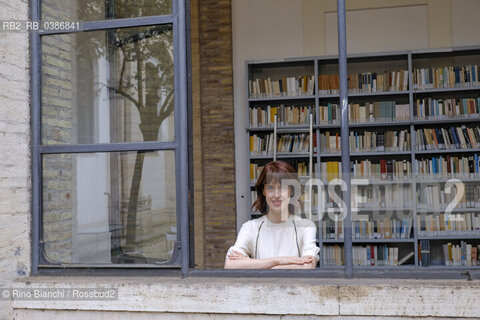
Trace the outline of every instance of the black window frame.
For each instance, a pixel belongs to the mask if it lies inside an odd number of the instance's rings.
[[[105,30],[124,27],[134,27],[164,24],[173,24],[175,61],[175,142],[153,142],[48,146],[41,145],[41,36],[56,34],[55,32],[32,32],[30,39],[31,57],[32,150],[32,231],[31,235],[32,251],[32,275],[75,275],[86,276],[113,275],[142,276],[159,275],[163,276],[253,278],[265,277],[292,278],[356,278],[457,279],[480,278],[480,269],[410,269],[406,270],[389,268],[381,269],[354,269],[352,261],[352,238],[347,235],[344,240],[346,262],[344,266],[339,268],[319,268],[312,270],[238,270],[194,269],[193,234],[193,196],[190,191],[193,187],[192,134],[191,68],[189,0],[173,0],[173,11],[171,15],[95,21],[83,23],[83,31]],[[69,267],[53,265],[47,267],[39,265],[42,255],[40,244],[41,226],[41,196],[42,192],[41,161],[42,154],[96,152],[134,151],[145,151],[162,150],[175,150],[177,190],[176,199],[180,240],[176,246],[180,253],[179,260],[180,268],[162,268],[156,265],[150,268],[121,265],[98,269],[93,266]],[[341,88],[340,96],[343,117],[348,118],[347,70],[345,28],[345,0],[337,0],[338,8],[339,60]],[[40,21],[40,10],[41,0],[31,0],[31,20]],[[342,154],[342,162],[349,163],[349,147]],[[350,182],[347,177],[347,190],[343,193],[346,201],[350,196]],[[349,132],[348,121],[342,121],[342,132]],[[347,224],[351,217],[350,201],[347,201]],[[349,135],[342,134],[342,138]]]
[[[61,270],[69,271],[75,274],[82,270],[98,275],[97,270],[101,270],[109,272],[113,270],[123,270],[130,274],[139,274],[139,270],[143,270],[148,273],[175,274],[187,275],[189,264],[188,191],[188,126],[187,69],[187,17],[188,0],[172,0],[172,12],[168,15],[163,15],[81,22],[81,28],[72,32],[54,31],[33,31],[30,36],[31,76],[31,119],[32,137],[31,142],[32,164],[32,199],[31,242],[32,246],[31,255],[31,275],[46,274],[57,274]],[[94,265],[79,265],[51,264],[45,259],[41,243],[42,227],[42,156],[50,154],[107,152],[136,151],[175,151],[176,207],[178,237],[174,247],[174,255],[167,266],[155,265],[149,265],[121,264],[98,268]],[[173,141],[163,142],[158,141],[60,145],[42,145],[41,126],[42,64],[41,37],[59,34],[70,34],[78,32],[109,30],[119,28],[153,26],[155,25],[171,25],[173,30],[174,72],[174,131],[175,137]],[[31,0],[30,17],[32,21],[41,21],[41,0]]]

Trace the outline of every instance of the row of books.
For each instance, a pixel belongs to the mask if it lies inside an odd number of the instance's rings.
[[[356,123],[387,122],[402,121],[406,121],[410,120],[409,104],[398,104],[394,101],[376,101],[374,102],[366,102],[362,104],[349,104],[349,123]],[[325,106],[320,106],[319,109],[320,124],[341,124],[341,109],[339,105],[329,103]]]
[[[274,127],[275,115],[277,115],[277,126],[304,125],[308,126],[310,123],[310,119],[312,119],[315,125],[315,117],[314,106],[289,106],[281,105],[274,107],[269,106],[263,107],[254,107],[250,109],[249,118],[250,127]]]
[[[470,156],[450,156],[450,155],[418,159],[414,159],[418,174],[417,178],[420,180],[425,179],[433,180],[431,179],[468,178],[480,177],[480,157],[478,153]]]
[[[343,221],[341,220],[337,220],[323,219],[322,222],[322,238],[325,239],[343,239],[344,237],[344,228]]]
[[[412,166],[410,161],[406,160],[384,159],[380,159],[377,164],[369,160],[356,160],[351,162],[352,170],[351,178],[362,179],[368,179],[371,181],[404,181],[410,179],[412,174]],[[320,163],[321,173],[319,177],[322,181],[329,181],[335,177],[341,177],[341,161],[328,161]],[[307,162],[295,160],[290,160],[291,165],[295,168],[299,177],[304,177],[308,176],[308,170],[309,166]],[[258,179],[260,172],[264,169],[262,165],[255,163],[250,163],[250,177],[251,181]],[[317,178],[316,165],[312,165],[312,170],[315,178],[316,176]]]
[[[345,257],[343,247],[343,245],[335,244],[333,245],[323,245],[322,256],[323,254],[323,262],[325,266],[340,266],[344,265],[345,261]]]
[[[385,122],[400,121],[410,121],[409,104],[398,104],[394,101],[376,101],[371,103],[366,101],[364,104],[349,104],[349,123]]]
[[[337,153],[341,152],[341,140],[340,133],[338,132],[334,132],[326,131],[325,133],[321,133],[320,136],[320,143],[321,149],[320,147],[321,152],[326,153]]]
[[[339,94],[339,75],[337,74],[320,74],[318,77],[318,82],[319,94],[323,95],[334,94]]]
[[[422,90],[422,89],[445,88],[450,88],[472,86],[476,86],[480,84],[478,77],[478,65],[468,65],[466,66],[451,66],[427,68],[415,68],[413,71],[413,88]]]
[[[361,160],[363,161],[356,160],[351,162],[352,170],[351,178],[364,179],[368,179],[372,181],[400,181],[407,180],[411,177],[412,171],[412,166],[410,161],[404,160],[384,159],[380,159],[378,163],[373,163],[369,160]],[[331,181],[333,179],[342,177],[341,162],[339,161],[328,161],[320,163],[320,179],[325,182]],[[254,165],[257,169],[258,165]]]
[[[375,163],[369,160],[356,160],[352,162],[352,178],[363,179],[368,179],[372,181],[380,180],[391,181],[401,181],[411,179],[412,173],[412,165],[410,161],[404,160],[382,159]]]
[[[385,71],[383,74],[374,72],[354,73],[348,75],[348,87],[350,93],[366,93],[373,92],[396,91],[401,91],[408,90],[408,70],[398,70],[396,71]]]
[[[371,221],[352,221],[352,239],[407,239],[411,238],[413,226],[412,219],[410,218],[403,218],[402,220],[392,219],[386,219]]]
[[[273,80],[269,77],[260,79],[260,78],[253,80],[249,80],[248,84],[249,86],[249,94],[251,98],[273,97],[292,96],[313,95],[315,87],[314,76],[304,75],[306,76],[288,77],[282,77],[281,79]]]
[[[427,158],[415,159],[414,162],[416,169],[416,177],[417,181],[425,180],[429,182],[437,180],[442,181],[452,178],[473,178],[480,177],[480,154],[475,154],[468,156],[450,156],[450,155]],[[403,181],[411,179],[412,175],[412,163],[408,160],[381,159],[374,162],[370,160],[359,160],[351,161],[351,177],[358,179],[368,179],[371,181]],[[329,181],[334,178],[341,178],[341,161],[327,161],[320,164],[320,179],[324,181]],[[308,163],[291,160],[293,166],[297,171],[299,176],[308,176]],[[263,167],[255,163],[250,163],[250,175],[251,179],[257,179]],[[313,165],[313,171],[316,177],[316,170],[317,166]]]
[[[476,266],[480,265],[479,256],[480,249],[480,245],[470,244],[464,241],[460,241],[460,245],[456,244],[448,243],[442,245],[444,261],[445,266]]]
[[[295,134],[281,135],[277,142],[277,153],[296,153],[309,152],[310,148],[309,144],[310,142],[310,134],[300,133],[302,134]]]
[[[463,156],[459,157],[450,155],[427,158],[415,159],[416,175],[417,181],[425,180],[429,182],[437,180],[442,181],[452,178],[473,178],[480,177],[480,155],[476,154],[469,156]],[[381,159],[374,162],[367,160],[356,160],[351,162],[351,177],[358,179],[369,179],[369,181],[403,181],[411,179],[412,175],[412,163],[408,160]],[[329,181],[335,177],[341,177],[341,161],[328,161],[321,163],[320,168],[321,172],[320,177],[323,181]],[[308,163],[302,162],[295,162],[294,160],[293,166],[297,169],[299,176],[307,176]],[[263,166],[251,162],[251,179],[256,179]],[[316,165],[313,165],[313,172],[316,173]]]
[[[374,152],[397,151],[403,151],[410,150],[411,146],[410,134],[409,130],[397,130],[395,131],[388,131],[384,132],[368,131],[359,132],[355,131],[350,132],[349,140],[350,150],[353,152]],[[320,140],[321,151],[327,153],[341,153],[341,138],[339,132],[331,133],[329,130],[324,133],[321,133]]]
[[[467,119],[480,116],[480,98],[448,99],[441,99],[425,98],[423,99],[417,99],[414,103],[414,118],[417,120]],[[249,115],[249,123],[251,127],[273,127],[274,120],[274,116],[277,115],[277,124],[280,126],[297,125],[309,125],[311,117],[315,125],[315,117],[314,106],[286,106],[282,104],[277,106],[264,106],[251,107]],[[398,104],[394,101],[378,101],[374,102],[367,102],[360,104],[349,104],[349,123],[355,123],[410,121],[409,110],[409,104]],[[319,106],[319,110],[320,124],[341,124],[341,107],[337,104],[328,103],[327,105]]]
[[[415,68],[413,71],[413,88],[417,90],[440,88],[450,88],[472,86],[476,86],[480,84],[478,77],[478,65],[467,65],[465,66],[451,66],[428,68]],[[314,76],[306,76],[284,77],[275,80],[270,77],[262,78],[257,78],[248,82],[250,98],[313,95],[315,86],[314,81]],[[381,73],[374,72],[352,73],[348,75],[348,87],[349,93],[361,93],[395,91],[403,91],[408,90],[408,71],[404,69],[400,70],[388,71]],[[320,74],[318,78],[319,94],[339,94],[339,78],[338,74]]]
[[[282,135],[277,139],[277,143],[276,148],[277,153],[308,153],[310,148],[310,134],[303,133],[299,134],[288,134]],[[256,134],[250,135],[250,155],[273,155],[273,148],[275,141],[273,132],[262,136]],[[316,135],[313,135],[313,152],[316,153]]]
[[[477,236],[480,238],[480,213],[460,213],[453,216],[442,213],[438,214],[417,214],[417,223],[419,227],[418,232],[419,236],[462,236],[460,235],[469,236]]]
[[[340,161],[328,161],[324,162],[320,162],[320,176],[321,180],[325,182],[329,182],[334,179],[341,179],[342,177],[342,165]]]
[[[298,125],[309,125],[311,117],[315,125],[315,114],[313,106],[286,106],[282,104],[278,106],[252,107],[249,114],[249,122],[251,127],[273,127],[274,121],[274,116],[277,115],[277,123],[279,126]],[[376,102],[360,104],[349,104],[349,123],[391,122],[394,121],[409,121],[409,104],[398,104],[394,101],[383,101],[381,102]],[[339,105],[329,103],[324,106],[319,106],[319,110],[320,124],[341,124],[341,110]]]
[[[396,151],[403,151],[410,150],[411,142],[409,130],[398,130],[396,131],[388,131],[384,132],[368,131],[361,132],[351,131],[349,138],[350,150],[354,152],[366,152],[373,151],[371,152]]]
[[[421,209],[446,210],[449,206],[454,205],[455,208],[480,208],[480,186],[472,183],[463,183],[464,190],[463,194],[458,190],[456,185],[452,185],[452,190],[446,190],[445,186],[435,185],[421,185],[417,190],[417,208]],[[459,193],[457,198],[457,193]]]
[[[398,257],[399,253],[399,247],[392,247],[387,244],[383,245],[373,245],[353,246],[353,266],[395,266],[399,265]]]
[[[372,181],[384,180],[385,181],[397,181],[408,180],[411,176],[412,169],[411,162],[406,160],[380,159],[378,163],[373,163],[369,160],[360,161],[356,160],[351,162],[352,170],[351,178],[362,179],[369,179]],[[327,182],[337,178],[342,179],[342,166],[340,161],[326,161],[320,163],[320,180]]]
[[[410,184],[388,184],[382,185],[374,184],[372,185],[366,185],[352,189],[352,207],[357,208],[364,208],[373,210],[381,208],[388,208],[393,210],[398,209],[411,209],[412,205],[412,190]]]
[[[480,112],[480,98],[469,98],[457,99],[453,98],[449,99],[442,99],[425,98],[421,99],[417,99],[414,103],[414,116],[416,120],[425,119],[433,119],[437,120],[453,118],[457,118],[461,119],[466,118],[478,117]]]
[[[337,104],[328,103],[327,105],[323,106],[319,106],[319,112],[320,124],[340,124],[341,122],[341,107]]]
[[[250,153],[252,155],[269,155],[273,154],[274,146],[274,141],[275,141],[273,132],[269,134],[262,136],[260,136],[256,134],[250,135],[249,139]]]
[[[386,71],[382,73],[371,72],[357,73],[352,73],[348,75],[348,89],[349,93],[365,93],[374,92],[397,91],[401,91],[408,90],[408,70],[398,70],[396,71]],[[323,74],[319,76],[319,94],[339,94],[339,78],[338,74]]]
[[[448,149],[446,150],[455,149],[471,149],[480,147],[480,127],[468,127],[464,125],[460,127],[440,128],[425,128],[416,130],[416,144],[417,150],[437,150]]]

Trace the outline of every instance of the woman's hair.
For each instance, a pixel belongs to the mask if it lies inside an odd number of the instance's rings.
[[[257,193],[257,198],[252,206],[253,211],[259,211],[262,215],[268,212],[267,204],[265,196],[263,192],[265,185],[273,183],[277,183],[281,184],[283,179],[296,179],[296,173],[292,166],[287,163],[283,161],[273,161],[266,164],[260,174],[255,186]]]

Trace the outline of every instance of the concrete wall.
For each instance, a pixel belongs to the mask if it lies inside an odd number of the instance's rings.
[[[0,32],[0,287],[9,286],[12,280],[29,274],[30,270],[30,208],[31,204],[30,191],[30,129],[29,96],[28,33]],[[28,19],[28,1],[0,0],[0,20],[13,19],[24,20]],[[13,317],[9,302],[0,301],[0,319],[9,319]]]
[[[248,151],[248,136],[245,130],[247,123],[245,107],[247,108],[245,60],[296,57],[318,56],[337,53],[336,28],[336,0],[232,0],[233,21],[235,134],[237,229],[248,219],[249,205],[246,200],[249,183]],[[397,50],[438,48],[443,47],[479,45],[480,40],[478,12],[480,12],[480,1],[476,0],[347,0],[347,52],[352,53],[379,52]],[[406,14],[399,18],[398,14]],[[388,22],[388,27],[382,26]]]
[[[223,278],[191,278],[187,279],[169,278],[121,278],[85,278],[44,278],[34,278],[16,282],[17,288],[118,288],[118,300],[106,301],[14,301],[15,319],[76,319],[250,319],[289,319],[293,320],[334,319],[364,320],[373,319],[480,319],[480,310],[478,306],[478,297],[480,293],[480,281],[456,281],[394,280],[370,279],[359,280],[325,279],[268,279],[252,278],[243,280]]]

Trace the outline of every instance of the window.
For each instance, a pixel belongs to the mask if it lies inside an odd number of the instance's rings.
[[[69,32],[44,31],[33,36],[32,80],[33,114],[34,249],[34,271],[40,267],[163,268],[182,268],[184,274],[198,275],[341,276],[389,274],[415,276],[427,269],[421,254],[432,246],[432,268],[447,262],[440,259],[453,243],[458,249],[466,238],[478,247],[478,234],[442,238],[428,234],[433,225],[436,213],[428,208],[428,202],[414,203],[423,185],[435,192],[442,191],[430,181],[413,181],[417,163],[437,161],[430,150],[413,149],[417,144],[415,136],[431,131],[434,123],[420,118],[413,121],[415,98],[450,99],[452,91],[461,91],[464,99],[478,98],[470,93],[479,87],[445,92],[419,91],[412,87],[412,71],[430,66],[429,59],[437,54],[408,52],[349,57],[349,73],[367,76],[394,73],[409,86],[389,92],[350,92],[351,118],[332,122],[328,115],[332,106],[336,108],[335,121],[340,119],[340,104],[349,101],[337,92],[323,92],[321,78],[331,85],[332,75],[346,81],[347,74],[335,75],[347,59],[316,57],[248,64],[249,80],[254,80],[257,73],[278,77],[276,68],[288,71],[282,76],[295,77],[301,67],[310,78],[303,83],[310,93],[297,97],[281,95],[270,97],[277,102],[285,96],[296,110],[308,110],[316,124],[309,135],[317,139],[318,155],[312,156],[305,151],[295,155],[281,154],[282,159],[289,158],[306,173],[309,156],[321,181],[329,182],[352,163],[352,178],[371,178],[367,185],[353,181],[345,202],[357,201],[342,212],[353,211],[341,221],[326,215],[318,217],[317,238],[321,251],[319,269],[306,271],[236,270],[191,270],[193,245],[189,240],[188,202],[186,54],[184,2],[177,0],[148,0],[132,6],[129,1],[84,2],[33,1],[33,17],[45,21],[83,21],[82,29]],[[220,252],[219,269],[223,266],[223,246],[236,227],[223,220],[212,219],[202,233],[211,235],[199,254],[212,261],[212,251]],[[371,150],[371,146],[356,146],[350,153],[341,151],[341,136],[369,141],[378,132],[379,136],[397,137],[412,144],[405,149]],[[380,113],[375,121],[366,121],[368,104],[383,107],[401,106],[410,112],[398,116],[392,130],[393,116]],[[303,127],[280,128],[279,138],[297,139],[310,130],[305,122]],[[394,171],[393,161],[401,160],[403,179],[392,181],[381,176],[382,166]],[[268,97],[248,97],[248,110],[263,111],[271,107]],[[313,188],[314,198],[301,199],[316,207],[315,199],[329,199],[334,192],[323,193],[319,185]],[[254,167],[264,165],[270,157],[251,154],[249,160]],[[257,140],[266,138],[269,128],[248,128]],[[377,175],[362,175],[366,166],[375,167]],[[394,193],[402,195],[391,202],[380,200]],[[333,213],[341,211],[330,200],[327,209]],[[386,254],[372,264],[372,252]],[[431,64],[438,69],[444,56],[439,53],[440,62]],[[477,53],[465,65],[478,61]],[[471,187],[469,193],[474,196],[478,190]],[[453,272],[458,275],[460,268],[449,268]],[[384,215],[394,210],[396,217]],[[454,60],[464,54],[453,53]],[[247,191],[254,189],[250,181]],[[254,200],[255,193],[250,193],[250,200]],[[335,193],[342,193],[338,185]]]
[[[185,4],[181,0],[115,1],[79,1],[35,0],[32,5],[32,20],[78,22],[79,30],[63,31],[45,30],[32,36],[33,168],[33,248],[33,272],[43,267],[181,267],[182,262],[188,263],[188,248],[180,244],[182,238],[187,244],[189,236],[181,231],[187,215],[187,166]]]

